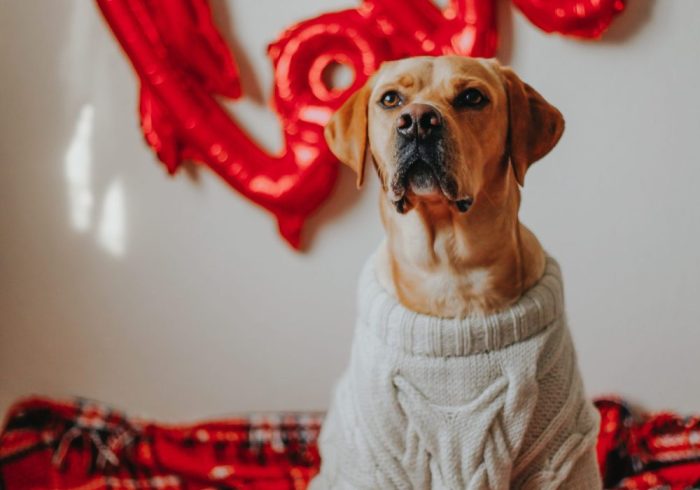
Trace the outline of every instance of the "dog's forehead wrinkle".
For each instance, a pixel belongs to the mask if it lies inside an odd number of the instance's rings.
[[[402,87],[409,88],[413,87],[413,86],[415,82],[413,76],[410,74],[404,74],[399,78],[398,82]]]
[[[424,87],[429,86],[431,82],[435,59],[430,57],[417,57],[388,63],[382,67],[378,80],[378,84],[396,83],[407,88],[412,88],[420,90]]]

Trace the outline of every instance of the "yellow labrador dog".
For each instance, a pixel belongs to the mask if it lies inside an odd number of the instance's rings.
[[[322,469],[312,484],[313,489],[597,489],[601,487],[594,451],[598,428],[598,414],[586,399],[564,313],[561,277],[557,263],[544,252],[536,237],[518,221],[520,190],[529,166],[552,150],[563,132],[564,122],[559,111],[509,69],[492,60],[458,57],[420,57],[388,63],[333,116],[325,131],[332,153],[357,172],[360,186],[370,165],[375,167],[382,186],[380,209],[387,238],[365,267],[359,282],[359,313],[349,366],[338,384],[321,437]]]

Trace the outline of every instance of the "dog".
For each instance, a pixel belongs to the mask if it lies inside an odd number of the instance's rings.
[[[387,63],[333,115],[326,128],[325,137],[333,154],[357,173],[357,185],[361,187],[368,165],[374,166],[381,182],[380,211],[387,238],[364,268],[359,281],[359,316],[348,367],[338,384],[320,439],[322,467],[310,488],[318,489],[600,489],[601,482],[594,451],[599,425],[597,412],[586,398],[564,312],[561,278],[557,262],[545,253],[535,235],[518,221],[521,189],[529,166],[549,153],[563,134],[564,120],[559,111],[509,69],[490,59],[446,56],[411,58]]]

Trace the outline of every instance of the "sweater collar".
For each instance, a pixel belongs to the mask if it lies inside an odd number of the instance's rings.
[[[376,277],[376,253],[367,262],[360,276],[358,293],[360,317],[366,327],[391,347],[397,348],[409,354],[436,357],[465,356],[500,349],[533,336],[545,329],[563,315],[563,291],[560,268],[552,257],[547,256],[544,276],[514,304],[507,309],[488,315],[473,315],[463,318],[446,318],[434,317],[411,311],[402,305],[382,287]]]

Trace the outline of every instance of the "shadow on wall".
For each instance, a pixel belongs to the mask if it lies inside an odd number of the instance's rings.
[[[336,221],[338,217],[348,210],[360,197],[361,192],[357,187],[357,176],[353,171],[344,165],[339,165],[341,166],[332,196],[319,210],[308,219],[302,239],[303,251],[310,251],[316,242],[315,238],[319,229],[323,227],[324,223]]]
[[[219,31],[229,47],[239,68],[239,76],[244,96],[252,100],[254,104],[266,108],[266,101],[272,94],[264,94],[262,90],[261,85],[255,74],[249,57],[238,41],[234,34],[230,21],[230,14],[228,5],[223,0],[215,0],[210,2],[213,18],[216,24],[219,28]]]
[[[511,63],[513,52],[513,22],[515,8],[512,4],[512,0],[498,0],[498,16],[497,20],[498,32],[498,42],[497,57],[500,62],[507,65]]]
[[[648,23],[652,16],[653,10],[656,5],[656,0],[633,0],[627,2],[626,10],[622,13],[603,36],[602,41],[609,43],[620,43],[625,42],[636,35],[644,25]]]

